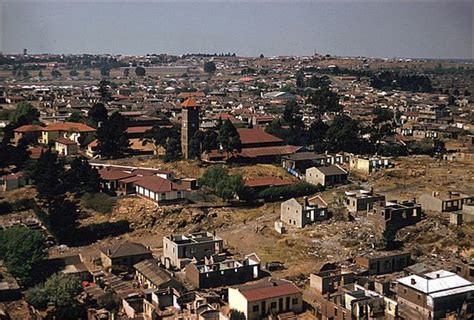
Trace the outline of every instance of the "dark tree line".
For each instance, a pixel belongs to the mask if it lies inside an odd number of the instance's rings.
[[[58,239],[67,243],[72,240],[73,233],[77,226],[77,220],[79,216],[79,210],[76,202],[71,199],[70,195],[80,196],[85,193],[95,193],[99,191],[99,175],[96,169],[92,168],[86,159],[82,158],[75,158],[70,164],[70,168],[66,170],[64,161],[58,158],[57,154],[48,149],[40,157],[37,162],[33,163],[27,174],[33,181],[33,183],[37,190],[39,203],[46,213],[45,221]]]

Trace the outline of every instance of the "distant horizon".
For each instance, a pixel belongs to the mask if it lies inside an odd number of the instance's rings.
[[[215,55],[214,53],[199,52],[201,53],[194,52],[174,54],[164,52],[156,53],[134,54],[110,53],[111,52],[97,53],[71,53],[49,52],[31,52],[28,51],[26,56],[46,55],[105,55],[117,56],[134,57],[132,56],[141,57],[156,55],[162,55],[177,56],[192,55],[196,56],[201,55],[209,55],[208,58],[221,57],[228,57],[230,56],[220,55],[221,53],[226,54],[229,52],[220,52]],[[394,57],[372,56],[360,56],[342,55],[338,55],[327,53],[322,54],[320,53],[316,53],[322,56],[329,54],[331,58],[347,58],[354,59],[358,58],[375,59],[391,59],[389,60],[398,59],[423,60],[433,60],[456,61],[466,61],[474,62],[474,58],[441,58],[419,57]],[[302,57],[313,57],[314,55],[271,55],[267,56],[265,54],[263,58],[295,57],[297,58]],[[24,52],[0,52],[1,55],[22,56]],[[236,52],[234,57],[245,58],[259,58],[259,55],[252,56],[244,55],[240,55]],[[235,52],[231,52],[232,55]]]
[[[314,52],[340,57],[364,57],[369,58],[437,60],[472,60],[474,51],[473,18],[474,6],[472,2],[332,2],[297,2],[292,4],[285,2],[191,2],[60,2],[12,2],[0,2],[0,51],[9,54],[21,53],[24,47],[31,54],[102,54],[142,56],[156,52],[178,55],[189,53],[214,53],[229,52],[244,57],[257,57],[262,53],[265,57],[284,56],[312,56]]]

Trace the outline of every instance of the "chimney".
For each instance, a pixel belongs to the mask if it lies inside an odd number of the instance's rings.
[[[416,284],[416,280],[413,278],[411,278],[411,284],[414,285]]]

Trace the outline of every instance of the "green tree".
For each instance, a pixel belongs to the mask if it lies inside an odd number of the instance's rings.
[[[219,129],[218,142],[223,151],[233,154],[235,151],[240,152],[242,149],[242,145],[238,131],[229,119],[226,119],[222,124]]]
[[[88,160],[82,157],[77,157],[72,160],[70,165],[70,169],[65,172],[63,177],[65,189],[71,192],[81,195],[87,193],[95,193],[99,192],[99,175],[97,169],[92,168],[89,163]]]
[[[214,73],[216,70],[216,66],[214,62],[212,61],[208,61],[204,63],[204,71],[210,75]]]
[[[331,82],[328,76],[324,76],[320,77],[316,75],[313,75],[308,82],[308,87],[315,88],[329,88],[329,86],[331,83]]]
[[[129,68],[125,68],[123,71],[124,76],[127,77],[129,76],[130,70]]]
[[[0,232],[0,257],[3,258],[5,265],[10,273],[21,281],[22,284],[29,284],[34,276],[34,270],[38,263],[46,257],[44,237],[41,232],[24,227],[12,227]]]
[[[103,103],[95,103],[89,111],[88,113],[89,123],[93,126],[97,128],[99,123],[101,123],[105,122],[108,118],[108,112]]]
[[[241,175],[229,175],[226,177],[224,177],[217,183],[215,191],[216,195],[227,201],[228,201],[241,194],[244,188],[244,184],[243,179]]]
[[[81,112],[75,111],[66,119],[66,121],[71,122],[85,123],[87,119],[83,116]]]
[[[181,143],[179,138],[173,137],[169,137],[166,142],[165,147],[165,154],[164,158],[165,162],[169,162],[177,160],[182,157],[181,156]]]
[[[10,116],[9,120],[12,122],[17,126],[21,126],[22,125],[35,123],[39,121],[39,118],[40,114],[38,110],[29,103],[27,102],[22,102],[18,103],[15,110]]]
[[[135,72],[136,76],[145,76],[146,72],[146,69],[144,67],[138,66],[135,68]]]
[[[385,229],[382,234],[382,239],[384,246],[386,250],[391,250],[395,249],[396,245],[395,239],[396,240],[397,231],[393,226],[389,225],[385,228]]]
[[[384,122],[391,121],[394,117],[394,113],[390,110],[386,108],[385,108],[378,107],[374,108],[373,114],[376,116],[374,120],[373,119],[374,124],[379,124]]]
[[[100,70],[101,76],[104,77],[108,77],[110,74],[110,67],[108,65],[104,65]]]
[[[217,185],[220,181],[228,176],[228,172],[227,169],[220,165],[213,165],[206,170],[203,175],[199,180],[200,184],[209,188],[214,191],[215,190]]]
[[[90,77],[91,75],[90,69],[89,71],[88,69],[84,71],[84,76],[86,77]]]
[[[61,78],[62,76],[61,72],[57,69],[53,69],[51,72],[51,76],[54,78]]]
[[[308,139],[310,144],[312,144],[314,149],[318,151],[323,151],[321,150],[325,148],[324,144],[327,131],[329,127],[319,118],[317,118],[310,126],[309,130],[308,131]]]
[[[123,157],[127,153],[129,149],[130,143],[126,134],[127,125],[127,121],[119,112],[115,112],[97,129],[98,149],[99,153],[102,157],[107,158],[118,158]]]
[[[327,87],[321,87],[311,92],[307,100],[311,104],[313,104],[316,108],[316,114],[323,114],[326,112],[339,112],[343,109],[339,103],[339,96],[334,92]]]
[[[41,69],[38,74],[39,79],[40,78],[43,78],[43,73]]]
[[[109,101],[111,98],[111,90],[110,92],[111,87],[110,82],[105,79],[102,79],[99,83],[99,92],[101,96],[102,101],[105,102]]]
[[[75,77],[79,76],[79,72],[77,70],[73,69],[71,70],[70,70],[69,74],[71,77]]]
[[[24,294],[28,303],[41,310],[50,305],[54,307],[53,310],[50,310],[48,316],[52,318],[63,319],[76,319],[81,318],[82,311],[77,299],[78,295],[83,291],[80,278],[75,275],[58,273],[53,275],[43,284],[29,290]]]
[[[230,320],[246,320],[246,317],[244,313],[240,311],[233,309],[231,309],[230,314]]]
[[[305,79],[303,71],[298,71],[296,74],[296,86],[299,88],[304,88],[305,86]]]
[[[190,154],[192,158],[199,158],[203,152],[209,152],[218,148],[217,139],[218,135],[215,131],[211,130],[205,131],[197,131],[190,141]]]
[[[62,163],[58,159],[57,154],[48,149],[40,155],[40,157],[33,168],[31,177],[38,193],[38,197],[44,202],[49,203],[59,195],[63,195],[65,191],[62,184],[61,178],[64,173],[64,168]]]

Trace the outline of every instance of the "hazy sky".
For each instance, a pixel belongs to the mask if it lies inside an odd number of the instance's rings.
[[[239,55],[256,56],[263,52],[266,56],[279,55],[308,55],[316,52],[338,55],[392,57],[460,58],[472,59],[474,50],[473,25],[474,1],[461,2],[455,1],[435,2],[431,1],[415,2],[363,2],[359,1],[335,2],[247,2],[227,1],[205,2],[104,2],[46,2],[42,1],[24,2],[0,0],[0,51],[17,54],[27,47],[29,53],[112,53],[131,54],[162,53],[179,54],[193,52],[234,52]]]

